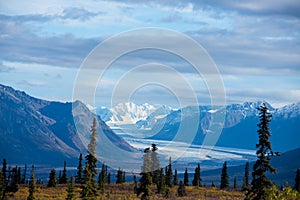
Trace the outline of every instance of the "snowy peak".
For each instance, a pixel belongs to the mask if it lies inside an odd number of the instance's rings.
[[[96,113],[101,116],[101,117],[107,124],[114,125],[135,124],[144,120],[151,118],[151,120],[154,116],[152,115],[159,115],[156,117],[164,117],[168,114],[170,113],[171,109],[170,107],[157,105],[152,105],[148,103],[141,104],[139,105],[132,102],[128,102],[124,103],[120,103],[113,107],[109,109],[108,108],[104,108],[96,109]]]

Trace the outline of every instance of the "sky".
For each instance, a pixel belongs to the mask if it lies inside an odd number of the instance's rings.
[[[221,88],[225,92],[226,104],[264,100],[277,107],[300,101],[300,3],[296,0],[270,0],[252,1],[222,0],[218,1],[202,0],[195,1],[171,0],[160,1],[154,0],[143,1],[137,0],[113,1],[84,1],[50,0],[40,1],[36,0],[22,1],[13,0],[7,1],[1,0],[0,5],[0,83],[22,90],[31,95],[42,99],[60,101],[73,101],[76,88],[76,81],[82,70],[83,63],[93,50],[112,37],[134,30],[152,27],[175,32],[185,35],[198,43],[213,61],[218,71],[218,78],[222,80],[223,84]],[[80,89],[81,100],[94,106],[109,106],[114,103],[127,100],[139,103],[166,104],[174,107],[182,105],[178,102],[183,101],[187,104],[192,103],[195,95],[199,104],[211,104],[211,89],[205,78],[195,71],[192,65],[178,55],[155,49],[143,49],[138,51],[134,51],[115,59],[101,77],[99,71],[91,69],[90,73],[99,76],[96,81],[86,80],[83,84],[96,88],[92,94]],[[132,91],[128,92],[124,86],[130,86],[136,83],[141,83]],[[133,45],[124,39],[124,46]],[[155,38],[164,38],[159,34],[155,34]],[[95,102],[89,101],[91,94]],[[128,79],[126,85],[121,81]],[[121,98],[123,92],[127,99]],[[145,84],[140,80],[148,80]],[[168,80],[162,83],[158,80]]]

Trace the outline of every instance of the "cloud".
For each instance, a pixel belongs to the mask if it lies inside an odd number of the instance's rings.
[[[62,18],[67,19],[77,19],[83,21],[85,21],[100,14],[103,14],[103,12],[98,12],[96,13],[87,11],[87,10],[82,8],[70,7],[72,8],[67,8],[63,10],[63,14]]]
[[[0,62],[0,73],[5,73],[13,71],[15,68],[8,66],[4,64],[2,63],[4,62]]]

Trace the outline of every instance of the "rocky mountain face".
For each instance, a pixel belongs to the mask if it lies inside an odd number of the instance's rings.
[[[84,104],[79,101],[72,103],[66,103],[46,101],[32,97],[23,92],[15,90],[12,88],[0,84],[0,157],[5,158],[11,163],[28,163],[40,164],[44,163],[55,164],[61,164],[65,160],[72,163],[76,163],[80,152],[86,154],[87,145],[89,141],[90,128],[94,117],[96,117],[98,122],[98,133],[100,138],[105,137],[120,148],[130,152],[135,150],[121,138],[114,133],[100,118],[91,112]]]

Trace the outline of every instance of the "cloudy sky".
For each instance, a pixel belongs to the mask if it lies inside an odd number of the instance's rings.
[[[0,1],[0,83],[14,87],[36,97],[50,100],[69,101],[73,100],[74,83],[84,60],[97,45],[114,35],[139,28],[154,27],[175,31],[186,35],[199,43],[207,52],[216,65],[223,80],[227,103],[240,103],[248,101],[266,100],[276,107],[300,101],[300,3],[296,0],[272,0],[250,1],[222,0],[218,1],[202,0],[195,1],[173,0],[158,1],[154,0],[144,1],[135,0],[115,1],[47,1],[30,0],[26,1],[9,0],[11,1]],[[170,80],[171,86],[159,84],[155,81],[147,85],[141,85],[132,93],[129,100],[139,103],[147,102],[152,103],[167,104],[176,106],[178,99],[189,99],[192,94],[183,87],[178,89],[182,91],[177,93],[169,89],[178,84],[178,77],[171,73],[169,69],[173,70],[187,81],[195,93],[200,104],[210,104],[210,94],[206,83],[201,76],[193,71],[192,67],[179,57],[165,52],[145,50],[124,55],[113,64],[101,79],[92,83],[97,89],[94,94],[96,105],[110,106],[113,90],[129,71],[132,77],[126,84],[151,77]],[[157,68],[148,63],[159,63],[168,67],[161,71],[157,70],[150,71]],[[142,65],[142,70],[133,70]]]

